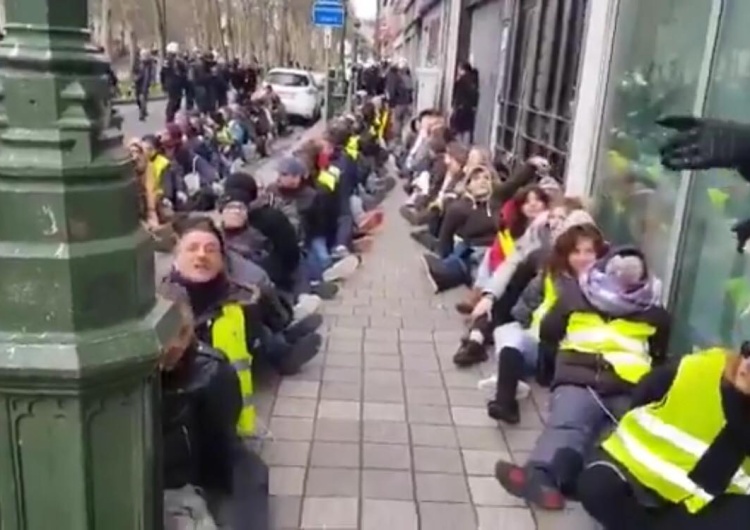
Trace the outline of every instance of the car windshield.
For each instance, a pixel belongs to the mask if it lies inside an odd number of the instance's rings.
[[[309,86],[309,79],[306,75],[287,72],[270,72],[266,80],[267,83],[278,86],[293,87],[304,87]]]

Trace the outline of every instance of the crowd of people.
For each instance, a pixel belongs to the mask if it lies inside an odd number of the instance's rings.
[[[267,469],[253,449],[255,441],[264,437],[265,430],[255,413],[254,383],[271,371],[283,376],[295,374],[322,349],[320,303],[336,297],[340,284],[356,272],[384,216],[378,206],[396,183],[395,161],[387,148],[390,110],[381,99],[366,102],[358,113],[331,120],[321,136],[310,138],[277,162],[275,182],[259,181],[245,168],[249,139],[235,131],[242,130],[241,104],[229,105],[215,112],[179,111],[161,133],[131,140],[129,144],[140,192],[140,220],[156,244],[157,290],[177,307],[182,324],[179,333],[165,346],[162,361],[165,516],[168,525],[197,524],[205,530],[227,524],[233,529],[268,528]]]
[[[278,162],[275,182],[259,182],[243,166],[249,139],[242,135],[242,109],[228,105],[218,110],[176,112],[163,133],[130,142],[141,191],[141,220],[158,244],[157,262],[158,292],[175,304],[183,325],[162,354],[165,514],[168,526],[187,521],[201,528],[268,529],[267,469],[252,447],[265,431],[255,412],[254,385],[267,369],[284,376],[297,372],[320,351],[320,301],[334,299],[342,283],[355,274],[385,217],[379,205],[400,178],[406,195],[400,213],[413,228],[412,237],[422,249],[426,275],[436,292],[467,286],[467,297],[455,307],[467,326],[453,359],[458,368],[493,360],[498,372],[477,384],[488,391],[487,415],[501,424],[519,424],[522,406],[536,384],[550,389],[546,423],[524,464],[498,460],[494,474],[504,490],[539,509],[557,511],[574,498],[607,530],[745,528],[750,524],[750,433],[746,416],[750,408],[750,346],[737,353],[718,348],[695,353],[669,351],[671,314],[662,304],[662,287],[638,247],[611,245],[588,209],[585,198],[566,196],[553,167],[541,155],[517,162],[461,140],[452,116],[430,108],[410,117],[412,102],[399,96],[402,77],[390,95],[386,83],[352,113],[332,119],[321,136],[311,138]],[[711,144],[693,130],[682,131],[665,147],[664,164],[682,170],[695,161],[693,143]]]
[[[459,367],[469,367],[493,359],[497,374],[476,383],[488,392],[487,415],[501,425],[517,425],[521,419],[520,402],[529,396],[533,383],[551,391],[545,424],[524,463],[499,460],[493,472],[506,492],[541,510],[562,511],[570,499],[580,501],[588,513],[607,530],[745,528],[750,522],[750,344],[735,352],[719,347],[696,352],[669,352],[671,314],[662,303],[662,287],[639,247],[611,245],[589,211],[585,198],[566,196],[548,161],[536,155],[510,169],[504,157],[494,157],[484,149],[459,141],[449,116],[426,109],[415,119],[403,160],[406,197],[400,213],[414,228],[411,236],[422,248],[426,275],[437,292],[467,286],[469,295],[455,307],[465,319],[466,331],[452,360]],[[705,168],[702,151],[723,151],[714,141],[723,135],[705,133],[707,126],[694,120],[673,120],[681,130],[664,146],[664,165],[673,169]],[[724,159],[722,167],[734,167]]]

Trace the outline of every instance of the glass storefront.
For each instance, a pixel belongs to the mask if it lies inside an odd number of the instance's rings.
[[[697,172],[687,177],[661,168],[657,151],[666,134],[654,121],[667,114],[695,114],[750,122],[750,32],[745,21],[750,20],[750,2],[743,0],[620,0],[593,188],[598,220],[609,237],[617,244],[635,244],[644,250],[655,273],[671,285],[670,305],[675,316],[672,351],[676,355],[709,345],[737,346],[745,338],[750,338],[750,258],[737,253],[730,228],[735,221],[750,216],[750,186],[732,171]]]

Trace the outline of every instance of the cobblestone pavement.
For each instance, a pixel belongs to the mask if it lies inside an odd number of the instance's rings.
[[[461,333],[461,320],[452,307],[462,293],[434,296],[424,274],[417,245],[408,237],[409,229],[397,213],[399,199],[392,197],[386,202],[387,220],[375,246],[358,275],[347,283],[336,300],[325,305],[327,347],[302,373],[279,382],[268,382],[260,391],[260,411],[270,431],[261,454],[270,468],[270,485],[276,530],[306,529],[389,530],[589,530],[593,525],[577,506],[558,514],[535,513],[500,489],[492,474],[495,461],[502,457],[523,461],[541,428],[546,396],[540,391],[523,404],[523,421],[518,427],[501,429],[485,415],[484,397],[476,388],[477,381],[490,370],[489,365],[459,372],[451,361]]]

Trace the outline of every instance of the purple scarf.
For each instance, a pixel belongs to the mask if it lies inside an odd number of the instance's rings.
[[[660,292],[660,284],[659,280],[650,275],[638,285],[626,291],[618,278],[608,275],[595,265],[580,276],[579,283],[582,291],[587,300],[595,307],[604,313],[615,317],[619,317],[642,312],[652,307],[659,302]]]

